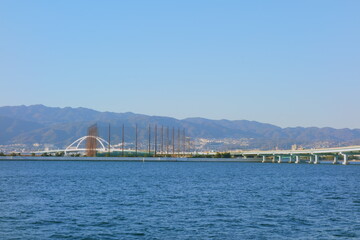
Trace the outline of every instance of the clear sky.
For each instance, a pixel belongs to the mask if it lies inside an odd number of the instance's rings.
[[[113,0],[101,1],[85,0],[39,1],[0,0],[0,79],[1,87],[0,106],[41,104],[59,107],[87,107],[102,111],[131,112],[180,118],[193,117],[238,120],[243,119],[271,123],[284,127],[304,126],[360,128],[360,0],[317,0],[281,1],[199,0],[157,1],[142,0],[117,1]]]

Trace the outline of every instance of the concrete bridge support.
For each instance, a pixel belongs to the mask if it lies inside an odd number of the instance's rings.
[[[289,158],[289,162],[287,163],[292,163],[292,155],[290,155]]]
[[[313,163],[313,155],[311,155],[310,154],[309,161],[310,164]]]
[[[338,164],[338,155],[334,155],[333,165],[334,164]]]
[[[314,164],[319,164],[320,162],[320,156],[318,155],[313,156],[315,157]]]
[[[282,156],[280,156],[282,155],[278,156],[278,161],[276,162],[281,163],[282,163]]]
[[[266,161],[266,156],[262,156],[262,163],[265,163]]]
[[[347,165],[348,163],[348,154],[342,154],[344,159],[343,161],[343,165]]]
[[[296,155],[295,158],[295,163],[298,164],[300,163],[300,156]]]
[[[272,162],[275,163],[276,161],[276,156],[273,156]]]

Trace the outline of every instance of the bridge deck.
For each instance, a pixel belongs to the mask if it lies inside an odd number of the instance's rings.
[[[326,155],[327,154],[331,155],[332,154],[360,154],[360,146],[350,146],[348,147],[329,148],[315,149],[294,150],[282,150],[258,151],[254,150],[250,151],[244,151],[240,153],[245,156],[248,155],[305,155],[322,154]]]

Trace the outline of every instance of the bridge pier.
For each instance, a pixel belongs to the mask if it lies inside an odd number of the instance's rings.
[[[338,163],[344,164],[344,165],[352,163],[351,159],[353,155],[360,155],[360,145],[358,146],[340,147],[334,148],[312,149],[306,149],[284,150],[268,150],[264,151],[260,150],[246,151],[242,151],[240,155],[247,156],[257,156],[259,161],[266,162],[279,163],[283,162],[294,163],[305,163],[320,164],[322,160],[335,164]]]
[[[338,164],[338,155],[334,155],[333,165],[334,164]]]
[[[314,165],[315,164],[319,164],[320,162],[320,156],[319,155],[315,155]]]
[[[347,165],[348,163],[348,154],[342,154],[344,159],[343,161],[343,165]]]

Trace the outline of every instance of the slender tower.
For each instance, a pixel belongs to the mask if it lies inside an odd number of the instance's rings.
[[[150,142],[151,144],[151,127],[149,124],[148,131],[148,155],[150,156],[151,147]]]
[[[163,124],[161,127],[161,152],[163,155],[164,151],[164,143],[163,128]]]
[[[169,127],[166,127],[166,154],[170,153],[169,152]]]
[[[173,126],[172,133],[172,153],[174,156],[175,152],[175,130]]]
[[[110,136],[111,133],[110,124],[109,122],[108,131],[108,155],[110,158],[110,153],[111,139],[111,134]]]
[[[180,128],[178,128],[177,143],[177,149],[178,155],[179,157],[180,153],[181,149],[180,150],[181,143]]]
[[[183,154],[185,154],[186,150],[185,137],[185,127],[183,130],[183,137],[182,141],[183,139],[182,143],[183,141],[182,147],[183,145]]]
[[[187,151],[190,153],[192,149],[191,148],[191,141],[190,137],[187,137]]]
[[[124,123],[122,126],[122,157],[124,157],[124,148],[125,140],[124,127]]]
[[[138,127],[136,123],[135,128],[135,155],[137,158],[138,144]]]
[[[156,157],[157,153],[157,125],[155,125],[154,141],[154,146],[155,144],[154,149],[154,157]]]

